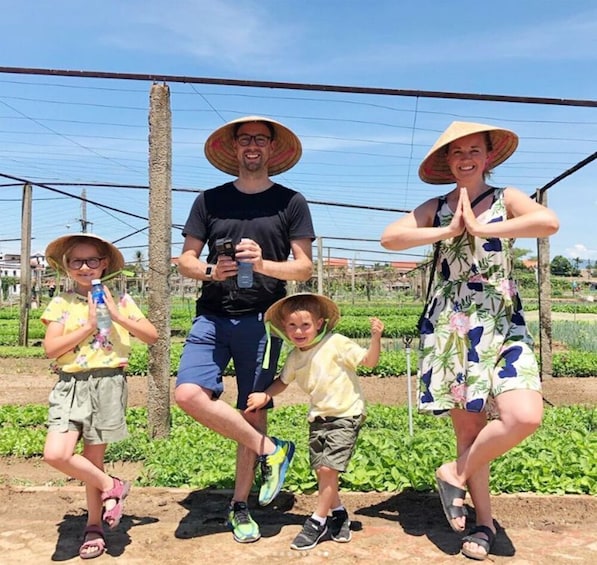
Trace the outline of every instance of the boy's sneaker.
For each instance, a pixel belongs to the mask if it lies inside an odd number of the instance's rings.
[[[271,455],[265,455],[260,458],[262,483],[259,494],[259,505],[264,506],[270,504],[280,491],[283,485],[287,470],[293,457],[295,448],[294,444],[290,441],[280,440],[276,438],[272,438],[276,446],[276,450]]]
[[[316,546],[317,544],[327,532],[327,526],[321,524],[310,516],[306,521],[301,532],[296,536],[290,547],[296,550],[309,550]]]
[[[227,525],[231,528],[235,541],[242,543],[250,543],[259,540],[261,536],[258,525],[252,518],[249,512],[246,502],[233,502],[229,507]]]
[[[345,543],[350,541],[352,536],[350,528],[351,523],[346,510],[337,510],[332,512],[330,527],[331,538],[336,542]]]

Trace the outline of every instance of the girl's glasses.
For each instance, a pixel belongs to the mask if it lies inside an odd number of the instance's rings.
[[[76,270],[80,270],[84,264],[90,269],[95,269],[99,267],[104,257],[91,257],[84,259],[68,259],[68,265],[70,269]]]

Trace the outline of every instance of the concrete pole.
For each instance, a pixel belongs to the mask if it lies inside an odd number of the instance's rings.
[[[149,318],[156,328],[159,336],[158,342],[149,348],[148,382],[148,430],[151,438],[165,438],[170,432],[170,381],[171,307],[168,281],[171,265],[171,247],[172,201],[171,197],[172,149],[172,131],[169,86],[155,84],[151,86],[150,99],[149,126],[149,282],[148,304]]]

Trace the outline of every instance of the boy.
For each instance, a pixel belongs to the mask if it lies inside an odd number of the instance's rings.
[[[371,343],[367,350],[344,336],[331,332],[341,316],[334,301],[320,295],[306,293],[286,297],[273,304],[265,313],[264,321],[293,346],[280,375],[265,391],[252,393],[248,398],[247,411],[257,410],[265,406],[294,380],[310,397],[310,408],[308,413],[310,462],[317,476],[319,493],[315,512],[306,521],[302,530],[291,544],[291,549],[306,550],[314,548],[327,532],[327,516],[331,509],[332,515],[330,527],[332,539],[338,542],[350,542],[351,536],[348,514],[339,497],[339,473],[345,471],[353,453],[360,428],[365,418],[365,401],[356,372],[358,364],[373,368],[379,360],[383,323],[377,318],[371,318]]]

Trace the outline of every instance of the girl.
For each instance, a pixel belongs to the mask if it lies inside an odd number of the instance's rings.
[[[124,259],[117,247],[97,236],[86,233],[62,236],[50,243],[46,250],[46,260],[58,272],[68,275],[74,283],[74,290],[56,295],[44,311],[41,321],[47,326],[44,342],[45,355],[56,361],[53,367],[59,378],[50,395],[48,432],[44,450],[44,460],[53,467],[85,484],[88,512],[87,523],[79,553],[82,559],[98,558],[105,550],[105,540],[102,525],[102,517],[110,529],[116,528],[122,518],[124,501],[130,491],[130,483],[104,473],[104,455],[108,443],[119,441],[128,436],[125,417],[127,388],[124,372],[128,359],[131,335],[148,344],[156,343],[158,337],[155,327],[144,316],[129,295],[125,295],[116,303],[104,285],[105,299],[113,324],[108,334],[98,332],[95,306],[91,296],[92,281],[120,271],[124,265]],[[84,444],[81,456],[74,452],[80,437]]]

